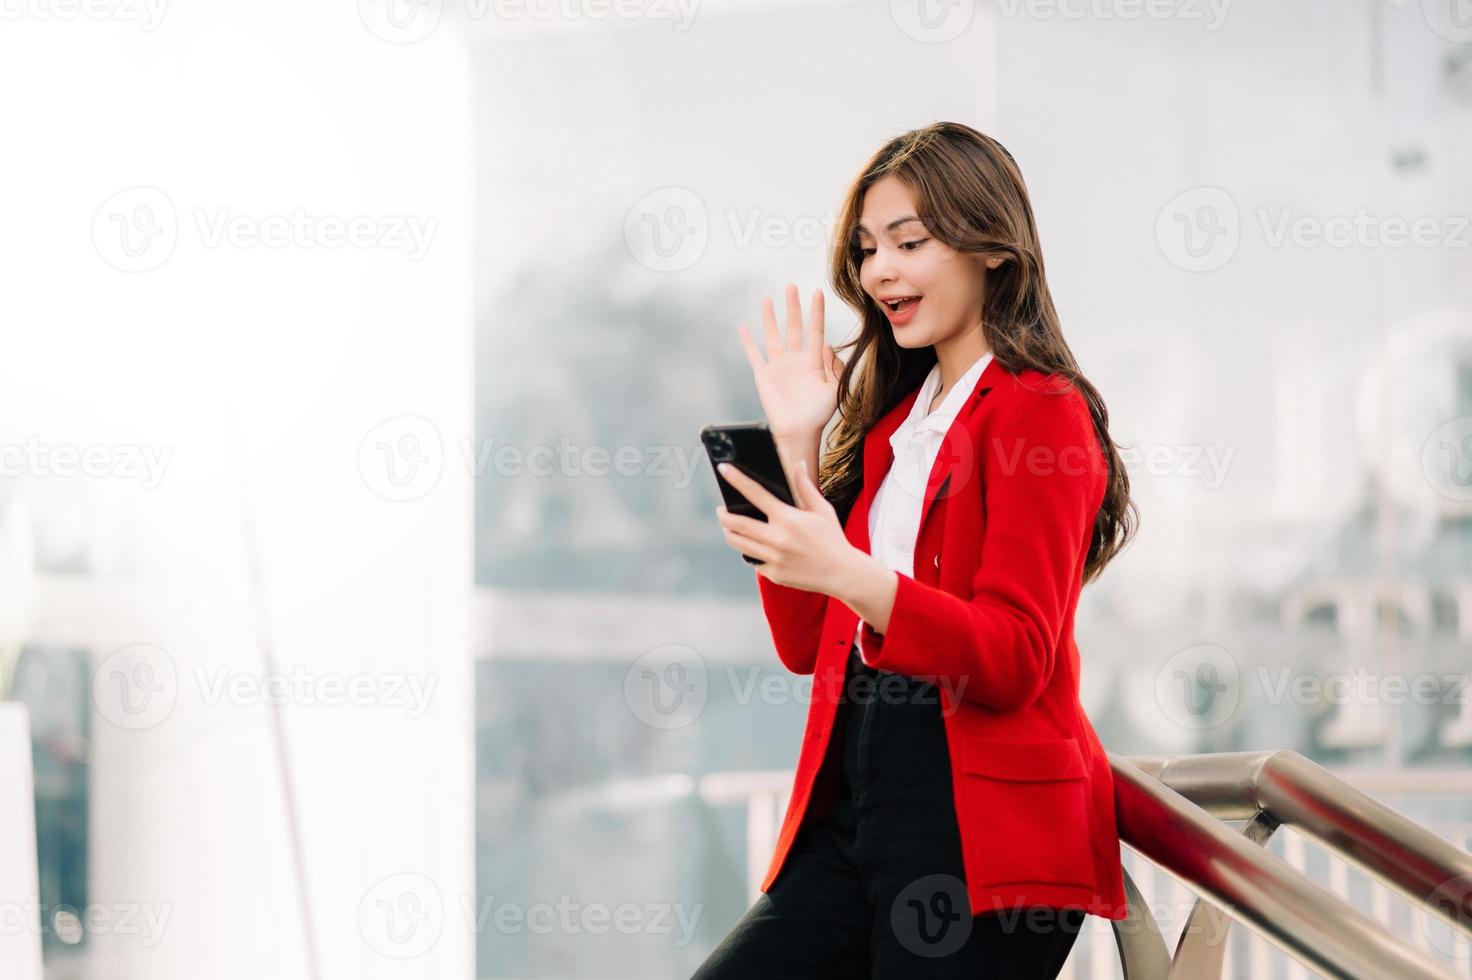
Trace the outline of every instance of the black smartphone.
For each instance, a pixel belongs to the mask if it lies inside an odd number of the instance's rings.
[[[709,458],[727,510],[762,521],[767,521],[765,514],[750,502],[715,469],[717,463],[726,462],[736,466],[785,503],[795,506],[795,496],[791,489],[774,440],[765,421],[704,426],[699,435]],[[749,564],[758,565],[765,562],[744,554],[742,558]]]

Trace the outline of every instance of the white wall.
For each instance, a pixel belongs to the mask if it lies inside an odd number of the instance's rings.
[[[456,445],[471,430],[471,168],[469,69],[460,40],[447,28],[408,44],[386,40],[354,5],[217,3],[167,10],[151,25],[104,14],[69,17],[30,7],[0,33],[0,81],[10,93],[0,112],[12,151],[0,195],[0,261],[9,274],[0,312],[7,354],[0,364],[0,443],[123,449],[140,446],[165,463],[142,475],[117,462],[94,476],[57,477],[28,462],[17,478],[52,543],[71,533],[92,553],[90,575],[41,575],[34,641],[87,642],[95,656],[90,898],[104,913],[151,916],[157,931],[94,930],[90,976],[149,979],[307,977],[313,938],[322,977],[470,977],[474,942],[461,911],[473,888],[471,671],[468,636],[472,486]],[[304,919],[270,707],[258,693],[270,647],[294,686],[280,707],[310,902]],[[318,222],[305,234],[266,245],[251,236],[300,215]],[[364,238],[342,245],[322,219],[360,220]],[[417,900],[428,904],[428,919],[389,926]],[[404,239],[396,215],[420,221],[421,240]],[[407,472],[414,455],[424,482],[394,483]],[[364,684],[350,704],[333,684]],[[220,216],[233,221],[222,240],[210,238]],[[237,685],[233,698],[211,687],[222,677]]]

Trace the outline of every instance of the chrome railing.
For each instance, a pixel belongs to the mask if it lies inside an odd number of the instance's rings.
[[[1103,945],[1079,943],[1062,978],[1116,976],[1137,980],[1218,978],[1232,973],[1231,923],[1241,922],[1254,940],[1247,976],[1267,975],[1270,946],[1289,958],[1288,977],[1306,977],[1309,969],[1337,978],[1456,978],[1472,973],[1465,931],[1472,930],[1472,855],[1294,751],[1186,756],[1173,758],[1112,756],[1120,834],[1126,849],[1127,918],[1111,923],[1116,955],[1105,957]],[[791,777],[785,772],[717,773],[700,780],[699,793],[711,805],[746,803],[749,895],[753,901],[775,843]],[[1350,903],[1346,864],[1410,901],[1406,921],[1419,920],[1423,928],[1411,936],[1394,931],[1384,889],[1375,891],[1371,915]],[[1169,874],[1172,888],[1191,902],[1171,952],[1155,914],[1153,868]],[[1325,848],[1331,888],[1322,887],[1308,873],[1304,838]],[[1425,782],[1390,773],[1356,778],[1390,791],[1425,789]],[[1434,784],[1468,800],[1472,773],[1454,772]],[[1270,854],[1269,841],[1280,826],[1293,833],[1278,836],[1290,860]],[[1427,922],[1442,930],[1443,942],[1431,942]]]

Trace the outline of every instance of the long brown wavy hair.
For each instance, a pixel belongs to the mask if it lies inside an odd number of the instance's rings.
[[[1096,517],[1082,581],[1091,582],[1131,538],[1139,521],[1122,460],[1108,432],[1108,412],[1096,388],[1083,376],[1063,336],[1046,280],[1034,216],[1023,178],[1010,153],[998,142],[962,123],[938,122],[889,140],[873,155],[853,182],[839,211],[831,259],[832,289],[862,317],[860,334],[837,350],[852,349],[840,376],[839,419],[830,433],[817,484],[845,522],[862,486],[862,447],[865,433],[925,378],[938,359],[933,346],[907,350],[896,343],[889,321],[860,283],[860,249],[857,233],[865,193],[870,186],[890,174],[904,182],[916,200],[919,217],[929,232],[958,252],[1004,259],[997,269],[988,271],[982,313],[982,332],[995,360],[1014,375],[1030,368],[1073,384],[1085,396],[1109,471],[1106,492]]]

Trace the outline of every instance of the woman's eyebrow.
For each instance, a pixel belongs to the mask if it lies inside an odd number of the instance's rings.
[[[911,215],[898,218],[888,223],[884,229],[887,232],[893,231],[897,227],[910,222],[919,221],[918,217]],[[857,232],[864,234],[870,234],[861,221],[857,226]]]

